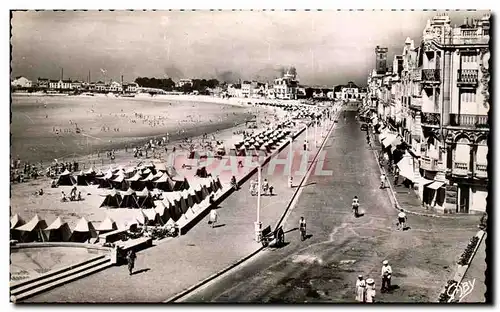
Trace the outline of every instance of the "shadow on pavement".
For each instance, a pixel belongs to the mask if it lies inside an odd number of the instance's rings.
[[[147,269],[142,269],[134,272],[133,271],[131,275],[134,275],[146,272],[150,270],[150,268],[145,268]]]
[[[305,236],[305,240],[309,239],[309,238],[313,237],[313,234],[308,234]]]
[[[298,230],[297,226],[296,228],[291,229],[286,231],[285,233],[284,231],[285,234],[291,232]]]
[[[216,228],[223,227],[227,224],[221,224],[213,226],[213,228]]]

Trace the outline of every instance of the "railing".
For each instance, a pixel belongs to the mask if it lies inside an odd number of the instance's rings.
[[[467,163],[463,162],[453,162],[452,174],[454,175],[463,176],[467,176],[469,172],[469,166]]]
[[[437,69],[422,69],[422,71],[421,80],[424,82],[440,82],[440,71]]]
[[[475,170],[474,175],[480,178],[487,178],[488,175],[487,170],[487,165],[481,164],[476,164],[476,166]]]
[[[421,123],[423,124],[439,126],[440,124],[440,114],[438,113],[422,113]]]
[[[460,114],[450,114],[450,125],[453,126],[478,127],[479,128],[489,128],[488,115],[480,115]]]
[[[463,70],[458,70],[458,75],[457,84],[460,85],[470,85],[470,86],[479,84],[478,83],[478,70],[476,69],[467,69]]]
[[[439,169],[438,160],[436,159],[431,158],[427,156],[422,156],[420,159],[420,168],[429,171],[439,171]]]

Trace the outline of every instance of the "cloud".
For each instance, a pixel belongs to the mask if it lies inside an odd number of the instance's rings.
[[[60,68],[70,77],[84,79],[90,69],[92,77],[100,78],[100,68],[106,68],[108,78],[117,79],[123,74],[129,81],[138,76],[167,76],[177,79],[183,77],[213,77],[231,82],[258,77],[271,79],[282,74],[285,67],[294,66],[302,84],[326,85],[331,86],[351,80],[363,86],[375,60],[374,47],[378,45],[389,47],[389,59],[401,52],[405,40],[409,35],[418,45],[427,19],[432,17],[436,12],[325,11],[317,12],[293,11],[259,12],[206,11],[186,12],[153,11],[75,12],[28,11],[24,12],[13,12],[12,25],[12,72],[13,76],[24,75],[31,79],[39,77],[59,78]],[[464,12],[449,12],[453,23],[461,24]],[[485,12],[467,12],[467,16],[479,17]]]

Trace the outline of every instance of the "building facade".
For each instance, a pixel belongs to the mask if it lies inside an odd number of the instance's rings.
[[[375,109],[374,124],[382,123],[401,137],[406,144],[413,158],[413,177],[407,177],[414,182],[423,206],[445,213],[480,213],[485,211],[488,191],[487,160],[488,151],[489,121],[488,114],[490,106],[489,85],[490,74],[489,67],[490,52],[489,47],[490,16],[485,16],[478,20],[465,20],[461,26],[452,28],[450,18],[445,15],[438,15],[428,21],[424,29],[420,45],[416,46],[413,40],[407,38],[403,46],[402,54],[395,57],[391,69],[384,71],[381,54],[386,51],[376,47],[376,67],[368,78],[368,90],[365,105]]]
[[[11,86],[21,88],[31,88],[32,86],[32,81],[24,77],[20,76],[21,77],[17,77],[11,82]]]

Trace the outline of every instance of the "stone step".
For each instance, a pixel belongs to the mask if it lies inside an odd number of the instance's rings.
[[[105,255],[99,255],[78,263],[67,266],[54,270],[48,272],[32,278],[16,282],[10,282],[10,290],[11,292],[16,289],[20,287],[40,281],[62,273],[88,264],[100,260],[107,256]]]
[[[49,290],[67,283],[89,275],[109,267],[112,265],[109,258],[104,258],[97,261],[90,262],[85,265],[60,273],[51,277],[32,284],[29,284],[19,288],[14,291],[11,291],[11,301],[15,303],[26,299],[42,292]]]

